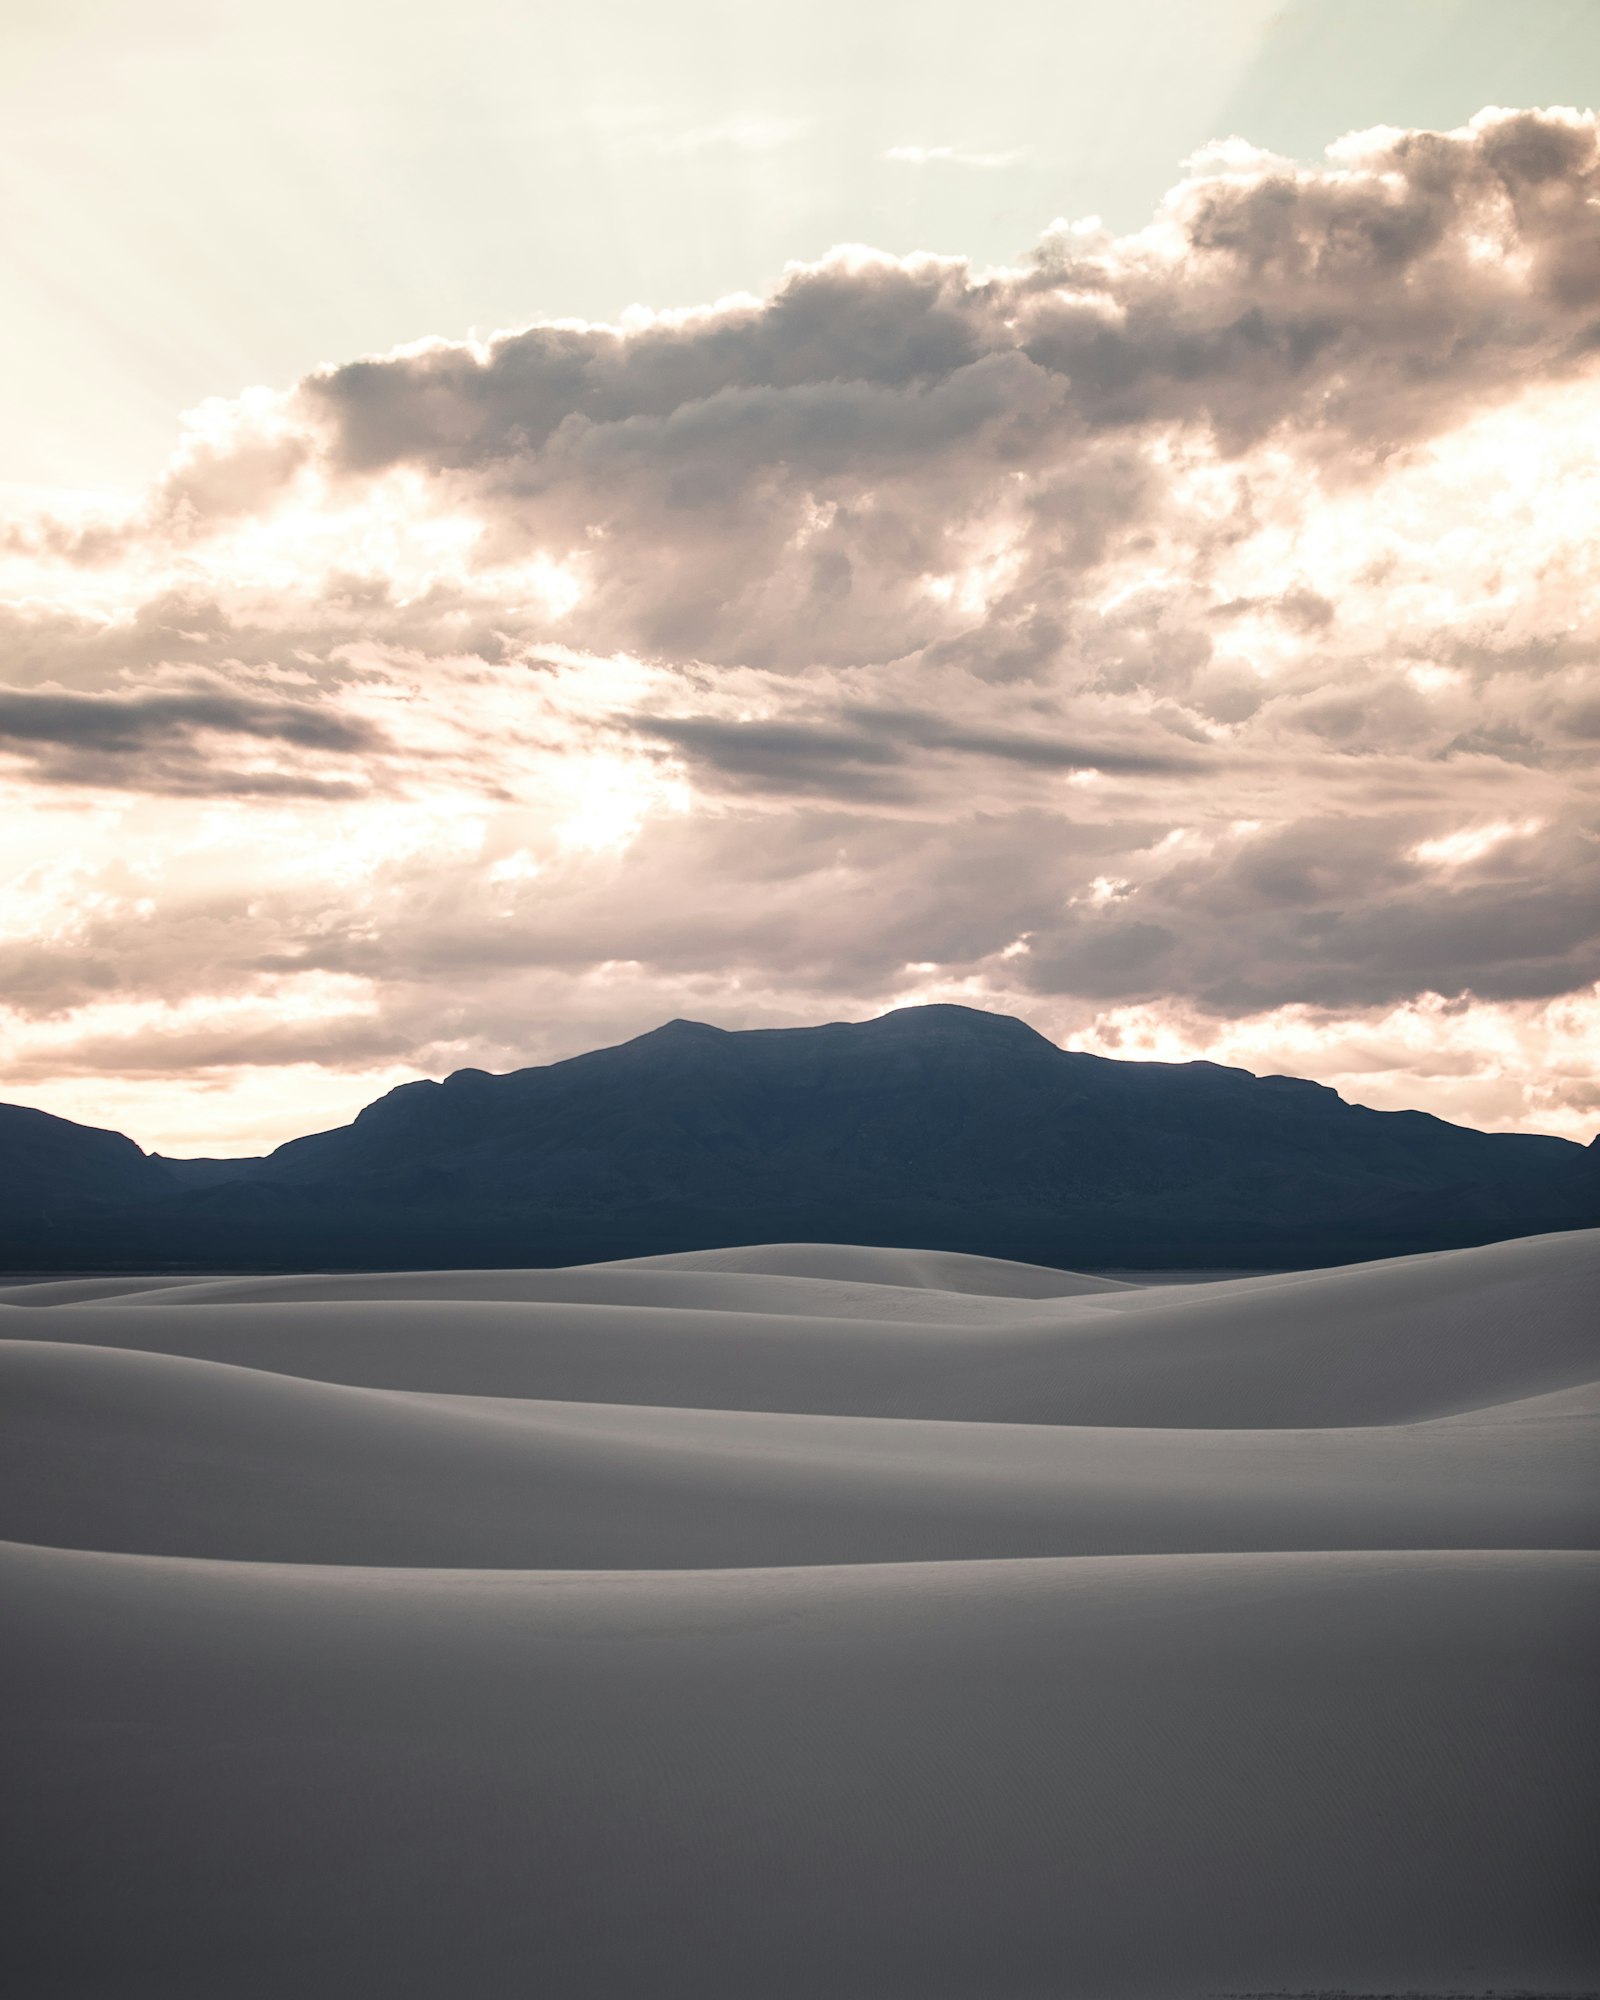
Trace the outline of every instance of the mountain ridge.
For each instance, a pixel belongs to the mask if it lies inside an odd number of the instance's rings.
[[[0,1106],[0,1189],[10,1197],[0,1256],[7,1268],[162,1268],[565,1263],[763,1240],[888,1242],[1064,1265],[1224,1267],[1332,1263],[1600,1223],[1600,1153],[1554,1136],[1482,1133],[1417,1111],[1382,1112],[1347,1103],[1325,1084],[1209,1063],[1142,1063],[1060,1049],[1020,1019],[948,1004],[896,1010],[866,1022],[737,1031],[679,1018],[617,1045],[498,1075],[470,1068],[394,1087],[342,1126],[293,1138],[257,1160],[165,1160],[117,1134]]]

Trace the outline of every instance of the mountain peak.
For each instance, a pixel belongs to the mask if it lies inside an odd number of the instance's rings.
[[[1040,1044],[1053,1050],[1058,1046],[1018,1017],[953,1003],[936,1002],[899,1008],[854,1026],[876,1033],[930,1039],[1023,1045]]]
[[[985,1048],[1058,1052],[1056,1044],[1016,1017],[954,1003],[935,1002],[901,1007],[864,1020],[832,1022],[816,1027],[729,1029],[678,1016],[633,1038],[625,1047],[645,1051],[676,1047],[688,1049],[716,1044],[757,1046],[792,1037],[796,1051],[817,1036],[854,1043],[858,1038],[917,1047],[940,1047],[952,1050]]]
[[[686,1041],[711,1037],[725,1038],[731,1031],[684,1017],[675,1017],[634,1038],[635,1042]]]

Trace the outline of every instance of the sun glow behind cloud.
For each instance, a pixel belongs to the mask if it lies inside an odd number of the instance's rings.
[[[1223,1024],[1161,1006],[1113,1009],[1067,1039],[1066,1046],[1123,1059],[1174,1062],[1205,1060],[1246,1068],[1258,1074],[1310,1075],[1333,1086],[1349,1101],[1381,1110],[1428,1108],[1442,1117],[1489,1130],[1537,1129],[1586,1142],[1594,1129],[1600,1096],[1595,1087],[1595,1052],[1600,1043],[1600,985],[1546,1004],[1465,1002],[1427,993],[1393,1008],[1351,1015],[1293,1007]]]
[[[1483,826],[1468,828],[1419,842],[1412,851],[1415,858],[1425,863],[1445,867],[1462,866],[1478,860],[1507,840],[1532,837],[1542,830],[1543,822],[1535,817],[1518,822],[1502,821]]]

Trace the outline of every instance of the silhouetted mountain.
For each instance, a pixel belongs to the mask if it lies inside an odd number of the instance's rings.
[[[1385,1113],[1349,1105],[1324,1085],[1210,1065],[1132,1063],[1061,1051],[1020,1021],[956,1006],[905,1009],[867,1023],[735,1032],[678,1020],[620,1046],[498,1077],[474,1069],[392,1090],[345,1127],[292,1141],[258,1162],[163,1162],[114,1135],[11,1109],[0,1123],[6,1185],[48,1187],[48,1198],[14,1207],[0,1249],[10,1267],[414,1267],[571,1262],[737,1242],[830,1240],[960,1249],[1060,1265],[1217,1268],[1328,1263],[1600,1223],[1600,1155],[1550,1137],[1482,1134],[1417,1112]]]
[[[167,1181],[170,1185],[185,1189],[213,1186],[247,1177],[262,1163],[259,1158],[176,1158],[155,1154],[149,1158],[164,1169]]]
[[[134,1142],[118,1132],[85,1126],[29,1107],[0,1104],[0,1204],[10,1218],[47,1216],[74,1217],[82,1206],[138,1202],[164,1190],[168,1183]]]

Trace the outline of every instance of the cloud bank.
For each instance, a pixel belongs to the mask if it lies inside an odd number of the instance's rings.
[[[122,515],[13,519],[0,554],[0,748],[12,860],[0,951],[11,1094],[172,1144],[258,1143],[346,1110],[402,1074],[545,1059],[688,1012],[731,1024],[822,1019],[937,996],[1014,1009],[1073,1046],[1299,1070],[1370,1102],[1587,1137],[1600,1115],[1597,511],[1600,501],[1600,147],[1592,115],[1487,111],[1458,133],[1367,132],[1304,168],[1229,141],[1204,153],[1140,235],[1059,222],[1011,269],[843,248],[755,297],[601,326],[547,322],[473,342],[425,341],[197,411],[160,487]]]

